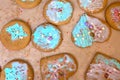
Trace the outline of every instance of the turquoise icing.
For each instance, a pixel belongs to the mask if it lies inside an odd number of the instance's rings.
[[[27,65],[25,64],[21,64],[17,62],[13,62],[15,63],[12,63],[12,68],[5,68],[4,72],[5,70],[5,76],[6,76],[5,80],[27,80]]]
[[[100,54],[98,55],[97,55],[96,59],[96,63],[99,63],[101,61],[105,63],[107,65],[112,66],[116,66],[116,69],[117,67],[120,71],[120,62],[116,61],[118,60],[112,59],[108,59],[102,55]]]
[[[7,32],[11,35],[11,39],[14,41],[15,40],[22,39],[23,37],[27,37],[27,35],[24,31],[22,26],[21,26],[17,23],[13,25],[8,27],[7,29],[6,27],[6,32]]]
[[[33,42],[34,40],[34,44],[35,43],[39,46],[44,49],[52,49],[56,48],[59,43],[61,37],[60,36],[60,31],[57,29],[53,27],[54,26],[49,24],[47,25],[44,26],[44,25],[39,26],[36,30],[33,35],[34,37]]]
[[[90,2],[91,4],[91,0],[80,0],[81,6],[85,8],[89,5]]]
[[[75,42],[73,43],[79,47],[86,47],[91,46],[93,41],[93,37],[91,36],[90,35],[90,30],[88,26],[87,27],[85,23],[87,22],[87,17],[86,16],[88,15],[84,14],[80,17],[80,19],[74,28],[72,32],[72,36],[73,36]]]
[[[51,20],[55,22],[56,23],[67,20],[72,14],[73,10],[72,5],[68,2],[62,2],[58,0],[53,0],[48,6],[48,8],[46,12],[47,15],[50,19]]]

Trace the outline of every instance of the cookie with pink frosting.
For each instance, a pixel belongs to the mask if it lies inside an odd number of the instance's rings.
[[[117,30],[120,30],[120,2],[116,2],[111,4],[107,7],[105,14],[106,19],[107,21],[111,26],[113,28]]]
[[[93,45],[94,42],[102,42],[100,43],[104,42],[109,39],[110,35],[110,29],[107,23],[106,22],[101,20],[97,18],[86,14],[82,14],[80,17],[80,18],[74,27],[72,33],[72,40],[75,45],[79,47],[85,48]]]
[[[50,0],[45,4],[43,13],[46,19],[50,22],[56,25],[60,25],[68,23],[70,21],[73,14],[73,7],[70,1],[66,0]]]
[[[85,74],[85,80],[120,80],[120,61],[119,61],[116,59],[100,53],[98,52],[95,56],[91,63],[90,64],[88,69],[87,70]]]
[[[40,64],[40,70],[41,68],[40,72],[41,70],[42,80],[68,80],[69,76],[70,77],[77,71],[78,65],[75,58],[70,54],[66,53],[62,53],[64,54],[59,54],[47,57],[41,59]]]
[[[79,4],[80,7],[84,10],[89,13],[94,13],[102,11],[105,7],[107,3],[108,0],[78,0]]]

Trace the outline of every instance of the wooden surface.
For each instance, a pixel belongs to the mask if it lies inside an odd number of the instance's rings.
[[[35,48],[34,47],[30,41],[30,43],[26,48],[19,51],[11,51],[7,50],[0,42],[0,66],[3,68],[4,65],[11,60],[16,59],[23,59],[29,61],[30,63],[33,67],[35,72],[35,76],[34,80],[41,80],[40,72],[40,68],[39,63],[41,58],[45,56],[48,56],[65,52],[70,53],[75,56],[77,60],[79,63],[79,65],[77,73],[68,80],[84,80],[84,74],[89,64],[96,52],[100,52],[105,53],[110,56],[118,59],[119,61],[120,59],[120,31],[115,31],[117,30],[112,29],[112,33],[110,38],[107,42],[101,43],[94,43],[91,47],[87,48],[79,48],[75,46],[71,40],[71,32],[74,26],[79,19],[80,15],[85,12],[84,11],[80,9],[79,4],[78,6],[77,0],[69,0],[73,3],[74,9],[74,13],[71,21],[67,24],[59,27],[62,32],[63,40],[61,44],[55,51],[49,52],[41,52],[39,51]],[[27,22],[31,25],[32,30],[33,30],[39,25],[42,23],[47,22],[43,16],[42,11],[43,11],[43,7],[48,0],[42,0],[41,4],[38,6],[32,9],[23,9],[14,3],[15,0],[0,0],[0,29],[8,22],[14,19],[21,19]],[[104,10],[103,12],[94,14],[94,16],[95,16],[103,20],[105,20],[104,17]],[[120,3],[120,0],[108,0],[109,2],[107,6],[106,7],[111,3],[115,1],[119,1]]]

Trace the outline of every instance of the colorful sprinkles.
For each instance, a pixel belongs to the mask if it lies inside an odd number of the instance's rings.
[[[27,74],[27,68],[28,70],[27,64],[22,64],[18,62],[13,62],[12,64],[12,68],[5,68],[4,73],[5,71],[5,76],[6,76],[5,80],[28,80],[27,77],[28,79]]]
[[[16,41],[14,40],[23,39],[25,37],[27,37],[27,33],[25,32],[24,31],[22,26],[17,23],[13,25],[8,27],[7,29],[6,27],[6,32],[8,32],[11,36],[11,40]]]
[[[69,72],[67,71],[72,72],[76,71],[76,65],[73,59],[68,55],[64,55],[64,56],[58,59],[51,61],[48,62],[47,68],[47,70],[45,66],[42,67],[42,75],[45,75],[45,80],[59,80],[60,77],[64,77],[66,80],[66,76],[68,73]]]
[[[51,49],[55,49],[58,45],[61,39],[61,32],[56,28],[52,25],[50,24],[46,24],[44,25],[40,25],[40,26],[36,28],[35,32],[33,33],[34,39],[33,37],[33,42],[39,47],[42,49],[51,50]]]

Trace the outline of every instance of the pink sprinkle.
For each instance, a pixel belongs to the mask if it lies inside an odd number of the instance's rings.
[[[49,40],[51,41],[53,38],[52,36],[49,36],[48,39]]]

